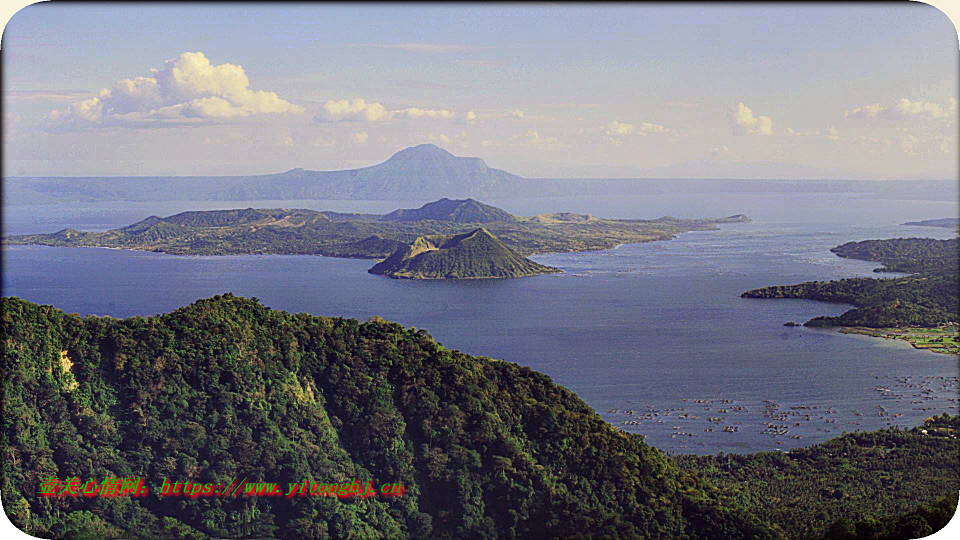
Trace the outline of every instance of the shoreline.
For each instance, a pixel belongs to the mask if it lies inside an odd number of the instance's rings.
[[[909,338],[918,338],[951,337],[947,335],[940,335],[934,332],[922,333],[923,328],[918,328],[921,332],[911,334],[906,332],[902,333],[878,328],[856,327],[840,327],[837,332],[844,334],[862,335],[886,339],[905,341],[911,345],[914,349],[923,350],[927,350],[939,354],[944,354],[956,356],[960,356],[960,350],[950,350],[950,347],[936,347],[923,343],[919,343],[915,340]],[[954,334],[952,337],[957,338],[959,334]],[[944,328],[943,326],[936,329]]]

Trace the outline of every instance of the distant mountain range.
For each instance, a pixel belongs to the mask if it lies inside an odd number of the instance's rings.
[[[481,158],[459,157],[434,145],[424,144],[399,151],[383,163],[358,169],[327,171],[296,169],[276,174],[249,176],[162,177],[4,177],[4,204],[29,205],[59,202],[153,201],[358,200],[434,200],[444,198],[465,198],[496,199],[530,197],[603,196],[672,193],[767,192],[844,192],[886,198],[947,200],[956,197],[955,181],[913,181],[815,180],[833,175],[832,171],[769,162],[739,163],[713,158],[648,169],[632,168],[634,178],[596,178],[610,167],[605,165],[582,169],[584,178],[526,178],[488,166]],[[760,180],[785,176],[807,179],[801,180]]]

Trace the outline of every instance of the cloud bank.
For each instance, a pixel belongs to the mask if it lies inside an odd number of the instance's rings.
[[[902,98],[890,106],[886,106],[879,103],[869,104],[854,108],[844,113],[845,118],[863,119],[879,117],[893,119],[908,119],[912,118],[953,120],[957,113],[957,103],[955,98],[950,98],[946,107],[936,103],[913,101]]]
[[[116,81],[111,87],[100,90],[97,96],[75,102],[66,109],[51,111],[49,119],[53,127],[72,126],[79,127],[155,123],[172,120],[222,120],[246,117],[259,114],[302,113],[303,108],[280,98],[275,92],[250,90],[248,77],[241,66],[227,63],[214,66],[202,52],[185,52],[178,57],[164,61],[163,70],[152,69],[153,77],[138,77]]]
[[[415,107],[410,107],[402,109],[388,110],[379,102],[369,103],[360,97],[352,100],[329,100],[323,105],[319,114],[315,116],[314,121],[321,122],[362,121],[374,122],[388,120],[400,117],[418,118],[422,117],[431,118],[449,118],[455,116],[455,112],[445,109],[422,109]]]

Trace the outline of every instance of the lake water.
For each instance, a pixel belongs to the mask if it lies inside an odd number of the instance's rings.
[[[365,319],[375,315],[427,330],[447,347],[528,365],[576,392],[606,419],[621,429],[645,435],[648,442],[668,452],[712,453],[786,449],[818,443],[846,431],[917,425],[930,415],[957,410],[958,358],[914,349],[904,342],[841,334],[832,330],[782,327],[785,321],[803,322],[815,316],[840,314],[849,307],[812,301],[741,299],[740,292],[761,286],[860,276],[876,277],[874,263],[840,259],[828,249],[846,241],[915,236],[951,238],[952,230],[897,225],[902,221],[957,216],[957,202],[876,200],[826,194],[733,194],[707,197],[688,194],[624,197],[606,201],[586,198],[491,201],[520,216],[552,211],[588,212],[602,217],[719,216],[745,212],[755,223],[726,225],[719,231],[685,233],[672,241],[625,245],[609,251],[536,256],[535,261],[561,268],[565,273],[508,280],[446,281],[397,281],[366,273],[371,261],[302,256],[187,257],[92,248],[4,247],[3,293],[73,312],[121,317],[164,313],[201,298],[225,292],[256,297],[272,309]],[[50,232],[65,227],[100,230],[186,209],[278,206],[380,212],[423,204],[398,201],[263,201],[231,203],[118,203],[104,206],[72,204],[4,208],[5,232]]]

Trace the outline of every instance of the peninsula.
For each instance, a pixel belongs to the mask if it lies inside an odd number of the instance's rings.
[[[818,316],[803,324],[809,327],[844,327],[844,332],[906,340],[916,347],[960,355],[957,345],[958,301],[958,239],[940,240],[925,238],[893,239],[852,242],[830,249],[841,257],[884,263],[875,272],[895,271],[914,274],[906,277],[880,279],[870,278],[854,278],[821,282],[808,282],[795,285],[766,287],[743,292],[742,298],[801,298],[850,304],[855,307],[837,317]]]

